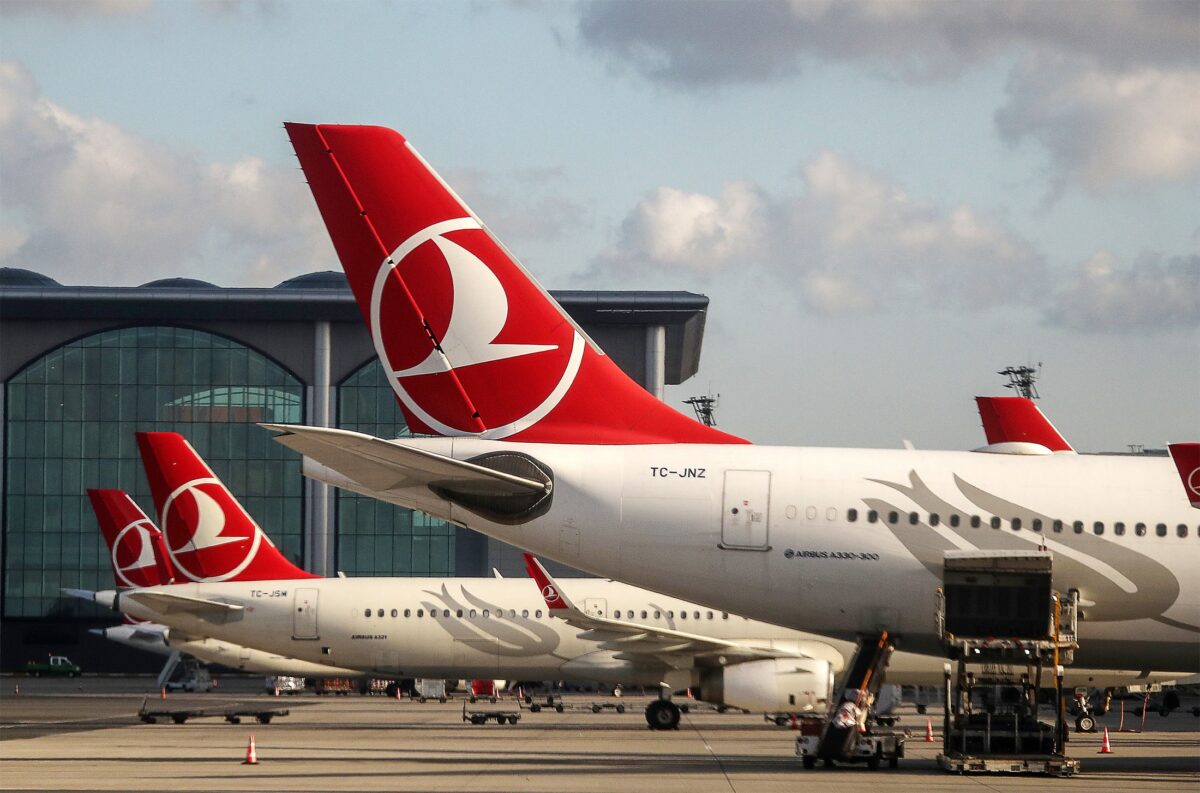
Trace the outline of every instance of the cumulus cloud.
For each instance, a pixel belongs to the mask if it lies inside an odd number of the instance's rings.
[[[1110,331],[1136,329],[1158,329],[1200,326],[1200,255],[1165,258],[1154,255],[1143,256],[1131,266],[1122,268],[1110,254],[1101,252],[1066,274],[1046,311],[1046,320],[1051,323],[1084,330]]]
[[[718,197],[661,187],[641,201],[621,224],[616,244],[593,262],[593,269],[637,270],[646,267],[681,270],[705,274],[757,265],[773,273],[812,309],[824,313],[852,312],[896,304],[947,305],[965,309],[1017,303],[1045,290],[1046,272],[1041,256],[1009,228],[964,206],[944,211],[912,197],[894,183],[827,152],[802,167],[802,189],[787,195],[776,195],[744,181],[727,185]]]
[[[632,68],[650,79],[682,85],[712,85],[779,78],[800,72],[808,58],[846,62],[864,62],[912,80],[949,77],[983,60],[1008,51],[1046,51],[1083,55],[1117,69],[1138,64],[1171,64],[1194,61],[1197,9],[1192,0],[1101,0],[1082,5],[1031,0],[880,0],[764,0],[748,3],[659,0],[650,4],[598,0],[582,5],[577,29],[583,42],[618,65]]]
[[[693,89],[790,77],[814,61],[860,64],[892,79],[925,81],[951,78],[976,65],[1004,55],[1017,61],[1008,84],[1008,100],[996,115],[999,132],[1010,143],[1029,139],[1046,147],[1057,190],[1072,182],[1092,191],[1194,178],[1200,161],[1200,54],[1195,33],[1200,27],[1200,6],[1193,0],[1102,0],[1085,4],[1036,0],[865,0],[854,2],[816,0],[740,3],[661,0],[653,3],[594,2],[581,6],[578,37],[616,68],[630,68],[650,80],[676,88]]]
[[[1059,186],[1073,180],[1094,191],[1105,191],[1124,184],[1152,184],[1192,179],[1200,173],[1200,69],[1166,70],[1148,67],[1123,72],[1110,70],[1074,59],[1029,59],[1014,70],[1008,84],[1009,102],[996,113],[997,126],[1003,138],[1013,144],[1025,139],[1038,140],[1050,153],[1055,178]]]
[[[64,283],[135,284],[165,276],[191,275],[226,285],[270,285],[293,274],[330,267],[335,256],[301,176],[294,168],[272,167],[253,157],[230,163],[202,162],[193,157],[149,141],[104,120],[81,117],[41,96],[29,73],[15,62],[0,62],[0,167],[5,183],[0,195],[5,219],[19,219],[0,228],[0,265],[24,267],[51,275]]]
[[[501,240],[555,241],[586,224],[587,214],[582,204],[571,199],[564,190],[565,174],[561,168],[524,169],[500,175],[476,169],[456,169],[445,174],[448,181],[467,204]]]

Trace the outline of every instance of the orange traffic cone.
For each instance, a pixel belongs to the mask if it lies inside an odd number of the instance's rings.
[[[1102,740],[1101,747],[1098,753],[1101,754],[1112,754],[1114,753],[1111,747],[1108,728],[1105,726]]]
[[[795,730],[799,730],[799,723],[797,714],[793,713],[790,716],[790,729]]]
[[[933,733],[932,728],[931,718],[927,718],[927,722],[925,734],[924,741],[930,743],[934,742],[934,737]]]
[[[401,688],[399,684],[395,684],[395,699],[400,702],[402,698]]]
[[[280,695],[280,690],[278,686],[276,685],[273,690],[273,693],[275,697],[279,697]]]
[[[160,699],[164,701],[167,697],[166,688],[164,685],[160,690]]]
[[[246,757],[242,764],[258,764],[256,752],[255,740],[253,735],[250,734]]]

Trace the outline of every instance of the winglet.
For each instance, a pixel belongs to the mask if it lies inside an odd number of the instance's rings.
[[[1200,443],[1178,443],[1169,445],[1169,451],[1177,469],[1191,506],[1200,509]]]
[[[578,611],[566,596],[538,559],[530,553],[523,554],[528,573],[534,579],[551,614],[560,615],[565,611]]]
[[[1053,452],[1074,452],[1074,450],[1041,411],[1033,400],[1023,397],[987,397],[979,396],[976,400],[986,437],[989,445],[1012,443],[1032,443],[1041,445]]]

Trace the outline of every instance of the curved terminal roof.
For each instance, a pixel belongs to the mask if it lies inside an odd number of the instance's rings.
[[[50,287],[62,285],[51,277],[27,269],[11,267],[1,267],[0,272],[0,286]]]

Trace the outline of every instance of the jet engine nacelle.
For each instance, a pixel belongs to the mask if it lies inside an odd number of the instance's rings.
[[[812,658],[780,658],[745,662],[701,672],[700,698],[705,701],[727,705],[755,712],[774,713],[787,712],[798,713],[826,711],[832,698],[835,673],[832,664],[827,660]]]

